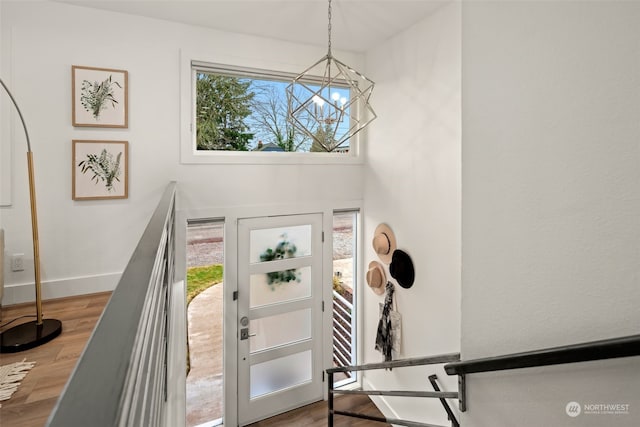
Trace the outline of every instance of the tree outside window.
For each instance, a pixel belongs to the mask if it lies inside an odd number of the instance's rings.
[[[270,151],[293,152],[327,152],[322,146],[295,128],[287,119],[288,104],[285,89],[289,81],[258,79],[203,72],[196,72],[196,110],[197,150],[260,151],[268,147]],[[327,142],[327,146],[331,146],[332,135],[329,130],[318,128],[317,133]],[[348,89],[341,89],[347,97]],[[348,143],[344,151],[348,151]]]
[[[196,109],[197,149],[202,150],[218,150],[249,151],[249,141],[254,137],[245,121],[251,113],[251,105],[254,94],[250,89],[251,82],[233,77],[211,74],[197,73],[197,90]]]

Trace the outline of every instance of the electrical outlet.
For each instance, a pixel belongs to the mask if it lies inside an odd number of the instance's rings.
[[[24,270],[24,254],[20,253],[16,253],[18,254],[13,254],[11,260],[11,270],[15,272]]]

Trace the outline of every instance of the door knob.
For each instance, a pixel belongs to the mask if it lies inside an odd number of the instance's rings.
[[[242,328],[240,331],[240,340],[245,340],[249,338],[250,337],[256,336],[256,333],[250,334],[249,333],[249,328]]]

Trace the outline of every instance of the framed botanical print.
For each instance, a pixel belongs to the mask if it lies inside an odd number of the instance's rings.
[[[128,141],[77,140],[73,140],[72,153],[72,200],[124,199],[128,197]]]
[[[72,122],[75,127],[95,127],[128,128],[128,71],[122,70],[77,66],[72,66]]]

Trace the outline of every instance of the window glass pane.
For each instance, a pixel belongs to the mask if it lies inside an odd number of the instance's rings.
[[[311,244],[312,228],[310,224],[297,226],[252,230],[250,234],[250,263],[255,263],[280,259],[308,256],[311,256]]]
[[[356,308],[357,292],[355,268],[357,258],[356,249],[357,211],[335,213],[333,217],[333,311],[333,361],[335,366],[355,365],[357,363],[356,344],[357,321]],[[355,372],[334,374],[334,384],[338,386],[355,381]]]
[[[308,135],[293,126],[287,118],[288,104],[286,89],[294,78],[275,77],[271,78],[257,77],[247,77],[251,71],[237,75],[197,70],[195,74],[196,84],[195,116],[196,120],[196,146],[198,151],[286,152],[302,152],[327,153],[325,149]],[[325,128],[312,127],[309,118],[303,114],[300,118],[302,125],[309,128],[313,135],[322,140],[326,146],[331,147],[336,135],[341,135],[350,128],[351,103],[349,86],[336,86],[319,91],[321,86],[308,82],[297,96],[302,99],[308,99],[310,94],[318,93],[305,111],[324,118]],[[332,152],[337,153],[349,153],[351,141],[347,140]]]
[[[224,416],[224,382],[223,365],[224,343],[222,331],[224,323],[223,303],[224,221],[208,220],[189,220],[186,235],[187,289],[187,335],[189,350],[186,361],[191,367],[186,377],[186,415],[190,425],[200,425]]]
[[[296,269],[289,272],[297,278],[287,282],[275,282],[269,283],[269,273],[254,274],[250,276],[250,308],[254,308],[267,305],[274,304],[311,297],[311,266]],[[287,272],[275,272],[284,274],[277,274],[278,277],[286,277]]]
[[[302,352],[250,366],[250,398],[253,399],[260,396],[305,383],[310,382],[312,378],[312,350]]]
[[[250,322],[250,334],[256,334],[250,338],[250,350],[252,353],[283,345],[289,344],[311,338],[311,308],[295,311],[253,320]]]

